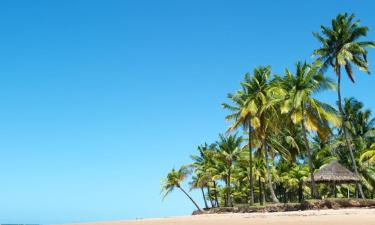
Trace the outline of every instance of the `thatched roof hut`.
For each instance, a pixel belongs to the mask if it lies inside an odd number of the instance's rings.
[[[332,160],[331,162],[323,166],[314,174],[314,178],[317,183],[352,183],[359,182],[360,180],[355,174],[337,162],[337,160]],[[311,177],[310,177],[305,181],[309,182],[311,181]]]

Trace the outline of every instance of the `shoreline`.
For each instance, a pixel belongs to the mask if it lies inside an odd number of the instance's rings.
[[[90,222],[86,223],[78,223],[64,224],[67,225],[154,225],[203,225],[226,225],[229,223],[232,225],[244,225],[250,223],[256,225],[299,225],[302,223],[305,225],[316,224],[343,225],[356,224],[367,225],[374,224],[375,220],[375,208],[347,208],[343,209],[325,209],[300,211],[278,212],[266,212],[244,213],[231,213],[211,214],[207,214],[188,216],[167,217],[161,218],[151,218],[131,220],[117,221]]]

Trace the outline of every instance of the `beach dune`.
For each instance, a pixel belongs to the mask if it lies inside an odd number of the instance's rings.
[[[309,211],[287,212],[263,213],[253,213],[235,214],[231,213],[227,214],[217,214],[177,217],[169,218],[147,219],[128,221],[100,222],[85,223],[84,225],[246,225],[296,225],[357,225],[375,225],[375,209],[341,209],[339,210],[313,210]],[[73,225],[79,225],[77,224],[70,224]]]

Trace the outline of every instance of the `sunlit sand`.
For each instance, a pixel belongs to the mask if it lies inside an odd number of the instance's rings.
[[[128,221],[100,222],[85,223],[85,225],[246,225],[296,225],[375,225],[375,209],[341,209],[339,210],[313,210],[309,211],[287,212],[264,213],[226,214],[217,214],[203,215],[179,217],[167,218],[147,219]]]

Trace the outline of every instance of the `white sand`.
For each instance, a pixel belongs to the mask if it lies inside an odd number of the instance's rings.
[[[338,210],[313,210],[309,211],[287,212],[266,213],[224,214],[215,214],[167,218],[147,219],[128,221],[98,222],[86,223],[80,225],[246,225],[308,225],[355,225],[375,225],[375,209],[342,209]]]

